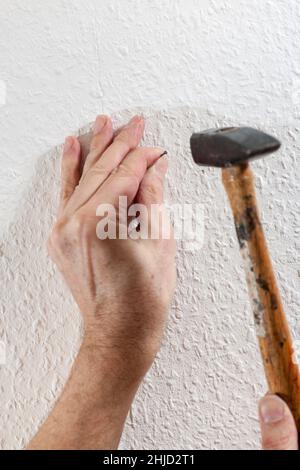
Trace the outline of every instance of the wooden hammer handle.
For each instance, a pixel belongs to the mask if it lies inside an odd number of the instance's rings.
[[[299,370],[294,355],[292,339],[285,314],[260,220],[256,200],[253,175],[250,167],[247,163],[222,169],[223,183],[227,193],[232,209],[241,252],[244,262],[248,287],[254,314],[254,319],[266,377],[270,392],[278,395],[286,401],[290,408],[295,419],[298,431],[300,431],[300,381]]]

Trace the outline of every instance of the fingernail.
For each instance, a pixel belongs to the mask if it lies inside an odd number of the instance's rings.
[[[94,124],[93,130],[93,134],[96,135],[100,133],[104,127],[107,121],[107,117],[105,116],[98,116]]]
[[[74,141],[73,137],[68,137],[65,139],[64,148],[64,153],[66,153],[70,151],[72,149]]]
[[[284,404],[279,397],[270,395],[263,398],[260,403],[260,414],[262,419],[265,424],[277,423],[283,419],[285,413],[285,409]]]

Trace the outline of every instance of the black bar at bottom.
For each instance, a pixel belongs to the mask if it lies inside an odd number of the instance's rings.
[[[240,469],[242,464],[247,466],[255,464],[258,468],[262,467],[267,468],[286,467],[289,465],[299,465],[300,461],[300,456],[299,452],[286,452],[246,451],[204,451],[194,450],[184,451],[180,450],[148,451],[132,451],[0,451],[0,464],[22,463],[23,465],[30,464],[46,464],[51,467],[57,464],[67,467],[80,467],[84,465],[94,468],[101,468],[120,466],[124,468],[139,468],[144,465],[150,469],[154,467],[163,468],[168,468],[174,466],[200,466],[218,464],[222,466],[229,464],[233,466],[236,462]]]

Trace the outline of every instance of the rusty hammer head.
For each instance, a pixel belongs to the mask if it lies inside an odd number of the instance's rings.
[[[198,133],[193,134],[190,141],[192,154],[194,161],[199,165],[219,167],[229,167],[233,165],[241,164],[273,152],[279,149],[281,145],[279,141],[273,137],[261,131],[247,127],[230,127],[232,128],[213,129]]]

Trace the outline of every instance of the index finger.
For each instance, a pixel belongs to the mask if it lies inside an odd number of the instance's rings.
[[[89,213],[95,214],[97,208],[101,202],[115,206],[117,209],[119,202],[119,196],[126,196],[128,205],[132,204],[138,192],[140,184],[148,168],[152,165],[166,152],[161,148],[154,148],[140,147],[129,153],[123,161],[109,177],[90,200],[87,206]]]
[[[144,121],[142,117],[135,116],[128,125],[123,128],[122,132],[116,137],[112,143],[104,152],[97,161],[86,173],[81,180],[76,190],[66,208],[66,213],[72,213],[87,203],[89,199],[93,196],[123,160],[129,152],[138,146],[144,131]]]

